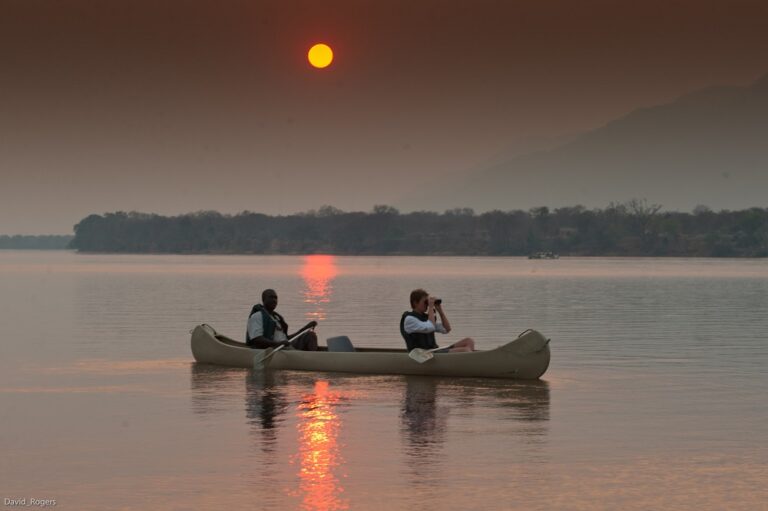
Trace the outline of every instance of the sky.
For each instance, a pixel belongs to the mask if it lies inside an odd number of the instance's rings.
[[[428,195],[440,182],[473,172],[508,156],[557,145],[558,141],[601,126],[640,107],[656,105],[708,86],[746,86],[768,72],[768,3],[763,1],[621,0],[332,1],[0,0],[0,234],[72,233],[73,225],[89,214],[123,210],[175,214],[211,209],[231,214],[246,210],[282,215],[332,205],[345,210],[371,210],[374,204],[393,204],[415,192]],[[308,66],[306,52],[314,42],[325,42],[334,49],[335,61],[323,71]]]

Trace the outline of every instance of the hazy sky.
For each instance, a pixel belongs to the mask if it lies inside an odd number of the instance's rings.
[[[667,102],[687,92],[713,85],[747,85],[768,71],[768,1],[592,1],[324,1],[0,0],[0,233],[67,233],[86,214],[125,210],[174,214],[205,209],[289,213],[331,204],[346,210],[370,210],[374,204],[392,204],[416,186],[428,193],[435,181],[481,166],[499,157],[599,126],[638,107]],[[326,70],[313,70],[306,62],[306,49],[321,40],[333,46],[336,61]]]

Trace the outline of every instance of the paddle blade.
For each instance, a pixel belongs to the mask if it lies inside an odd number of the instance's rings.
[[[431,359],[435,356],[431,352],[420,348],[415,348],[409,352],[409,357],[419,363],[423,363]]]
[[[268,348],[255,355],[253,361],[253,368],[258,371],[263,370],[265,366],[265,362],[277,352],[283,349],[284,345],[281,345],[276,348],[272,349]]]
[[[264,365],[266,350],[264,350],[257,354],[253,357],[253,368],[258,371],[260,371],[264,369]]]

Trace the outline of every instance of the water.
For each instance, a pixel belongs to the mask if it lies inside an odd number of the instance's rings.
[[[169,256],[80,255],[64,252],[0,252],[0,499],[54,499],[58,509],[285,509],[322,510],[399,509],[440,510],[575,509],[766,509],[768,480],[768,260],[566,258],[554,261],[530,261],[522,258]],[[358,345],[401,347],[396,325],[412,288],[421,286],[442,297],[455,330],[445,340],[474,337],[480,349],[492,348],[532,326],[552,338],[552,365],[540,382],[281,372],[266,374],[193,364],[189,346],[189,329],[202,321],[235,338],[243,337],[246,313],[265,287],[275,287],[292,330],[311,319],[319,320],[319,338],[346,333]]]

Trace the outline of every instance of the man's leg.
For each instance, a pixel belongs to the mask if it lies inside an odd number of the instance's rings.
[[[474,340],[471,338],[464,338],[453,345],[450,351],[453,352],[470,352],[475,350],[474,346],[475,346]]]
[[[314,331],[310,330],[301,335],[290,342],[294,348],[294,349],[306,351],[317,351],[318,347],[317,336]]]

